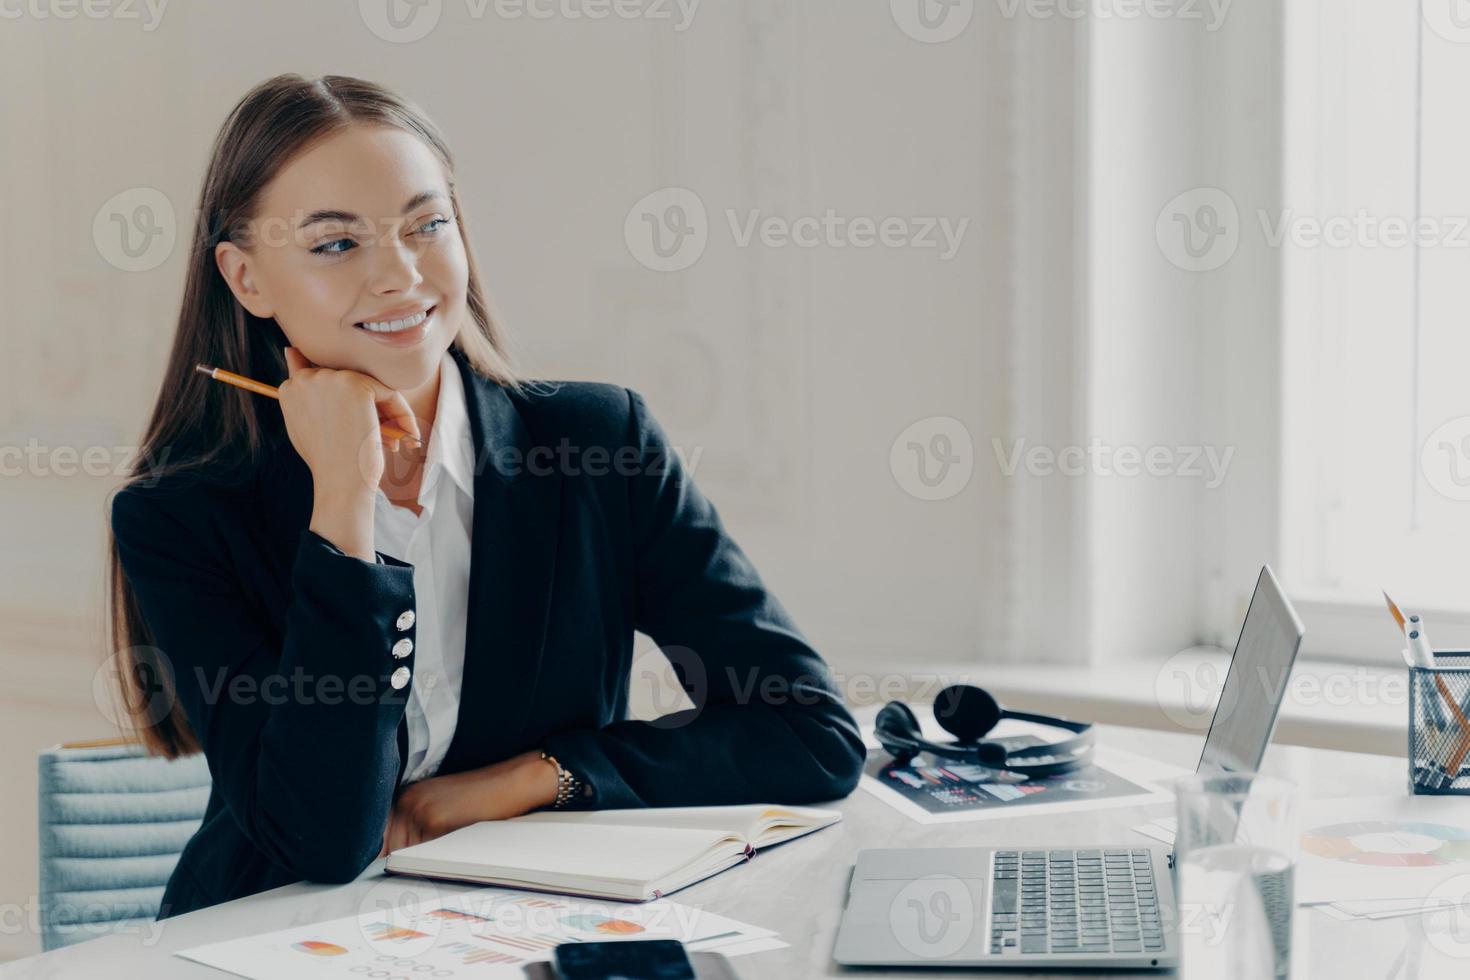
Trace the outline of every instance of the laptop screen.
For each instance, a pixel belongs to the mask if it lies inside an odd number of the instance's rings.
[[[1259,766],[1272,734],[1282,699],[1304,630],[1269,566],[1263,566],[1231,660],[1229,669],[1197,769],[1201,773],[1253,771]]]

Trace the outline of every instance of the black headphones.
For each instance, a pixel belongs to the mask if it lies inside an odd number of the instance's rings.
[[[1051,776],[1074,771],[1091,763],[1094,739],[1091,724],[1057,717],[1003,709],[987,691],[967,685],[953,685],[938,692],[933,708],[936,721],[959,741],[951,743],[936,743],[922,739],[919,721],[907,704],[892,700],[877,715],[874,733],[881,746],[903,765],[924,751],[938,758],[964,762],[1031,778]],[[1053,743],[1010,749],[1000,742],[983,740],[1000,720],[1009,718],[1072,732],[1072,736]]]

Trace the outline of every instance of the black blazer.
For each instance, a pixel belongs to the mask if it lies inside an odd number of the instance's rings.
[[[562,383],[551,392],[520,395],[478,375],[457,348],[450,348],[464,377],[476,462],[467,646],[457,727],[438,774],[467,771],[541,746],[587,783],[579,808],[820,801],[845,796],[856,786],[865,751],[827,668],[723,527],[636,392],[612,384]],[[112,499],[112,526],[126,576],[208,763],[214,784],[202,825],[187,844],[164,892],[160,919],[296,881],[349,882],[375,860],[408,752],[404,709],[411,685],[394,690],[389,675],[416,657],[394,658],[392,647],[417,631],[402,614],[415,606],[412,566],[380,552],[376,564],[347,555],[307,528],[313,503],[310,471],[287,441],[245,480],[169,479],[126,487]],[[635,628],[663,647],[696,707],[649,722],[625,720]]]

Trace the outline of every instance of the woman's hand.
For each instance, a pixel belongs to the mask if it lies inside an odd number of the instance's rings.
[[[368,496],[374,495],[385,467],[380,423],[386,421],[420,439],[420,427],[403,395],[362,372],[315,367],[297,348],[287,346],[285,353],[289,375],[277,390],[290,441],[311,470],[316,488],[342,498],[365,489]]]
[[[549,804],[556,799],[557,781],[555,766],[540,758],[540,751],[531,751],[479,769],[421,780],[405,787],[399,796],[389,817],[379,858],[400,848],[434,839],[476,822],[516,817]]]
[[[297,348],[287,347],[285,353],[289,375],[277,389],[289,439],[312,473],[314,504],[309,528],[347,554],[369,562],[374,562],[374,499],[385,468],[380,420],[385,420],[421,439],[419,426],[403,396],[369,376],[355,371],[317,368]]]

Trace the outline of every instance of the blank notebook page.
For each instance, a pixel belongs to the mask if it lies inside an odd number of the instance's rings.
[[[698,829],[667,829],[624,825],[612,830],[589,825],[580,833],[570,833],[567,827],[554,828],[541,821],[492,821],[473,824],[434,840],[394,852],[415,862],[433,861],[463,864],[467,873],[491,873],[488,868],[574,876],[590,876],[633,882],[648,882],[700,860],[713,846],[731,837],[726,831]]]
[[[515,823],[534,822],[587,825],[651,826],[692,829],[720,830],[745,836],[758,835],[766,838],[768,828],[817,827],[836,821],[840,815],[834,811],[797,807],[755,804],[747,805],[700,807],[663,807],[636,809],[591,811],[539,811],[514,819]]]

